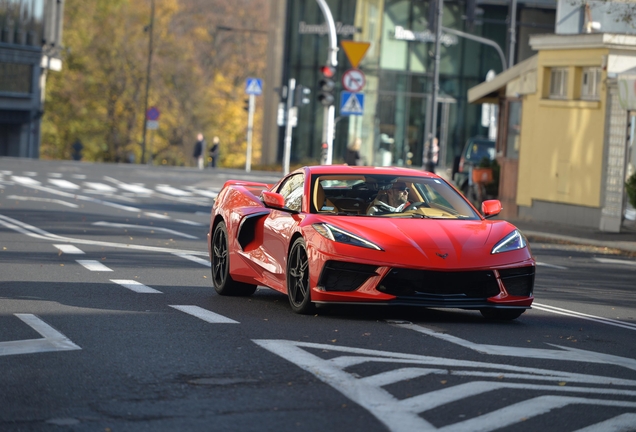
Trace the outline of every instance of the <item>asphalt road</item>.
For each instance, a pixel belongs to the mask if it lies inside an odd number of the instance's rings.
[[[636,428],[636,261],[571,246],[531,244],[538,263],[534,308],[512,322],[488,322],[476,311],[405,308],[338,307],[320,310],[314,317],[292,314],[286,296],[261,287],[251,298],[220,298],[211,286],[206,236],[213,197],[227,178],[276,179],[274,174],[23,160],[0,158],[0,431],[347,431],[354,430],[377,431],[629,431]]]

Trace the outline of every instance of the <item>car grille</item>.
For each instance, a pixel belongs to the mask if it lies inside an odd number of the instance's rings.
[[[490,271],[445,272],[395,268],[389,272],[377,287],[379,291],[405,299],[416,300],[427,300],[427,302],[451,303],[456,302],[465,303],[473,299],[485,299],[499,294],[500,290],[494,273]]]
[[[335,261],[328,261],[325,265],[319,279],[318,285],[327,291],[353,291],[359,288],[369,277],[378,275],[376,274],[377,266],[352,263]]]
[[[535,275],[535,270],[534,266],[527,266],[518,268],[499,270],[500,277],[506,290],[510,295],[517,296],[528,296],[532,295]]]

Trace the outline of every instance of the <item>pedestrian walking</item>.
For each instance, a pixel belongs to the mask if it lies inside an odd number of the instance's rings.
[[[362,142],[360,138],[356,138],[351,141],[347,147],[347,150],[345,156],[345,164],[354,166],[358,165],[362,165],[362,161],[360,153],[360,150]]]
[[[197,134],[197,141],[194,146],[193,157],[197,164],[198,169],[204,169],[204,155],[206,144],[202,133]]]
[[[220,141],[218,136],[214,136],[213,139],[212,145],[209,150],[209,167],[214,169],[217,165],[219,153]]]

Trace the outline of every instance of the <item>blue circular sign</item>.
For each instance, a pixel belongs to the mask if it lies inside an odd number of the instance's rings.
[[[151,120],[154,121],[158,120],[160,114],[159,110],[155,107],[150,107],[147,112],[146,115],[147,120]]]

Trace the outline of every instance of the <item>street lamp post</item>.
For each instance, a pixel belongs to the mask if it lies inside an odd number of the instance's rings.
[[[146,114],[148,110],[148,101],[150,84],[151,74],[151,66],[153,47],[153,35],[154,19],[155,7],[154,0],[151,0],[151,16],[150,23],[148,27],[149,35],[149,48],[148,52],[147,75],[145,93],[145,100],[143,116],[143,133],[142,148],[141,163],[144,164],[146,160],[146,146],[147,124]],[[153,158],[151,156],[150,160]]]

